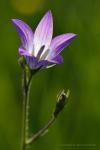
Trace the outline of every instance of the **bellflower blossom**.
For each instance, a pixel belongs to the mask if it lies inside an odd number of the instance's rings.
[[[48,11],[44,16],[37,27],[34,33],[33,32],[31,28],[25,23],[22,21],[18,19],[12,19],[13,24],[15,27],[21,39],[22,43],[20,47],[19,48],[19,53],[20,55],[25,57],[26,61],[30,68],[31,69],[46,68],[50,65],[55,64],[59,64],[63,63],[63,59],[61,55],[60,54],[63,49],[69,45],[72,40],[76,37],[76,34],[72,33],[66,33],[58,36],[52,39],[53,33],[53,20],[51,11]]]

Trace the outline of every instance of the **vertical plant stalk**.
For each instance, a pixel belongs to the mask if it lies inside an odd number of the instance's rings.
[[[22,84],[23,98],[23,102],[22,107],[23,105],[22,114],[22,126],[21,143],[21,150],[27,150],[27,146],[31,144],[40,137],[43,136],[54,123],[57,117],[61,111],[62,111],[66,104],[68,100],[69,95],[69,91],[68,89],[67,94],[64,89],[59,96],[57,101],[56,104],[54,111],[51,118],[45,126],[36,133],[34,134],[30,137],[29,134],[29,118],[28,120],[29,116],[28,117],[29,113],[29,97],[30,87],[33,74],[34,75],[38,72],[40,68],[34,71],[28,70],[27,72],[26,68],[23,69]]]
[[[22,86],[23,98],[23,102],[22,106],[23,104],[22,115],[22,132],[21,139],[22,137],[21,142],[21,150],[26,150],[27,147],[26,142],[28,138],[29,135],[28,134],[29,130],[28,132],[29,128],[28,122],[29,120],[28,121],[29,109],[29,95],[31,82],[32,76],[31,74],[28,78],[25,68],[23,71],[22,80]]]

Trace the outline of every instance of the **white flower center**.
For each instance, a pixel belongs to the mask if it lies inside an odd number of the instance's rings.
[[[36,56],[35,57],[39,60],[45,60],[49,52],[49,49],[45,50],[45,45],[41,46],[41,47]],[[33,50],[31,50],[28,52],[32,55],[30,56],[34,56],[34,47]]]

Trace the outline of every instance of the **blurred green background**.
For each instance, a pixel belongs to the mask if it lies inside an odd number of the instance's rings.
[[[78,35],[76,39],[71,43],[69,47],[64,50],[62,54],[64,58],[64,64],[56,66],[50,69],[44,70],[39,73],[33,78],[33,82],[31,90],[30,101],[30,131],[35,132],[40,128],[47,122],[51,115],[54,105],[55,105],[56,97],[60,90],[64,88],[69,88],[71,91],[69,102],[67,106],[59,117],[54,126],[50,129],[48,134],[43,137],[30,146],[29,150],[62,150],[69,149],[67,150],[76,149],[93,149],[100,150],[100,0],[31,0],[0,0],[0,57],[0,125],[0,150],[20,150],[21,122],[21,111],[22,107],[21,84],[21,69],[18,65],[17,61],[19,57],[18,52],[18,48],[20,44],[20,40],[18,35],[11,22],[11,18],[18,18],[23,20],[29,24],[32,28],[34,30],[41,18],[48,9],[51,9],[53,14],[54,20],[54,36],[67,32],[72,32]],[[78,148],[77,144],[81,144]]]

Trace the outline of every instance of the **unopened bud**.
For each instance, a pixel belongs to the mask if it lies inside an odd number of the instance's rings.
[[[54,117],[57,117],[59,113],[63,110],[64,106],[67,104],[70,91],[68,90],[66,94],[65,90],[63,90],[60,94],[56,103],[56,105],[54,113]]]

